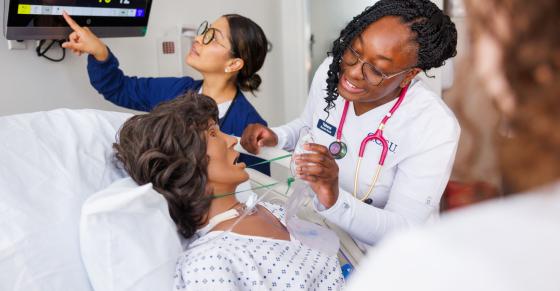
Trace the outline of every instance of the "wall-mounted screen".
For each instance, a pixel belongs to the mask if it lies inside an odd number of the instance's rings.
[[[5,37],[10,40],[21,40],[62,39],[66,38],[71,31],[62,16],[63,11],[68,12],[80,26],[87,26],[100,37],[144,36],[146,33],[152,0],[5,0],[4,17],[5,21],[4,30]]]

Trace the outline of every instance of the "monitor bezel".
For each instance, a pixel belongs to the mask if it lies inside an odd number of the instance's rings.
[[[7,40],[30,40],[57,39],[55,40],[65,39],[72,31],[66,24],[61,15],[43,16],[51,19],[65,26],[24,26],[29,20],[36,16],[22,16],[17,14],[17,5],[19,4],[17,0],[4,0],[4,35]],[[140,18],[120,17],[103,17],[81,16],[73,16],[73,18],[79,25],[88,27],[99,37],[138,37],[146,35],[153,0],[146,0],[146,5],[145,16]]]

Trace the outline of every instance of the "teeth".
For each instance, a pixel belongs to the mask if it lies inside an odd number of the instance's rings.
[[[353,89],[357,89],[359,87],[357,87],[352,84],[347,80],[345,80],[348,86]]]

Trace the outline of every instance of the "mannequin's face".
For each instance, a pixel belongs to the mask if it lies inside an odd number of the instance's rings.
[[[239,156],[239,152],[235,151],[234,147],[237,143],[237,139],[220,131],[218,125],[214,124],[207,130],[207,154],[209,158],[208,173],[208,181],[214,188],[218,189],[234,187],[249,179],[249,175],[245,170],[245,163],[237,163]]]
[[[190,51],[186,57],[186,63],[198,71],[204,74],[205,73],[223,74],[225,69],[233,59],[231,52],[230,31],[228,22],[225,17],[221,17],[208,26],[214,30],[214,38],[207,44],[203,44],[203,34],[196,37]]]

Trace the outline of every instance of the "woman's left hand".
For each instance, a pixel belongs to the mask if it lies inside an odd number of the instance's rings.
[[[312,143],[304,145],[304,149],[313,152],[297,155],[295,159],[296,167],[296,174],[298,178],[308,182],[312,189],[316,194],[319,201],[327,209],[333,206],[337,201],[339,192],[338,183],[338,165],[325,146],[317,144]]]

